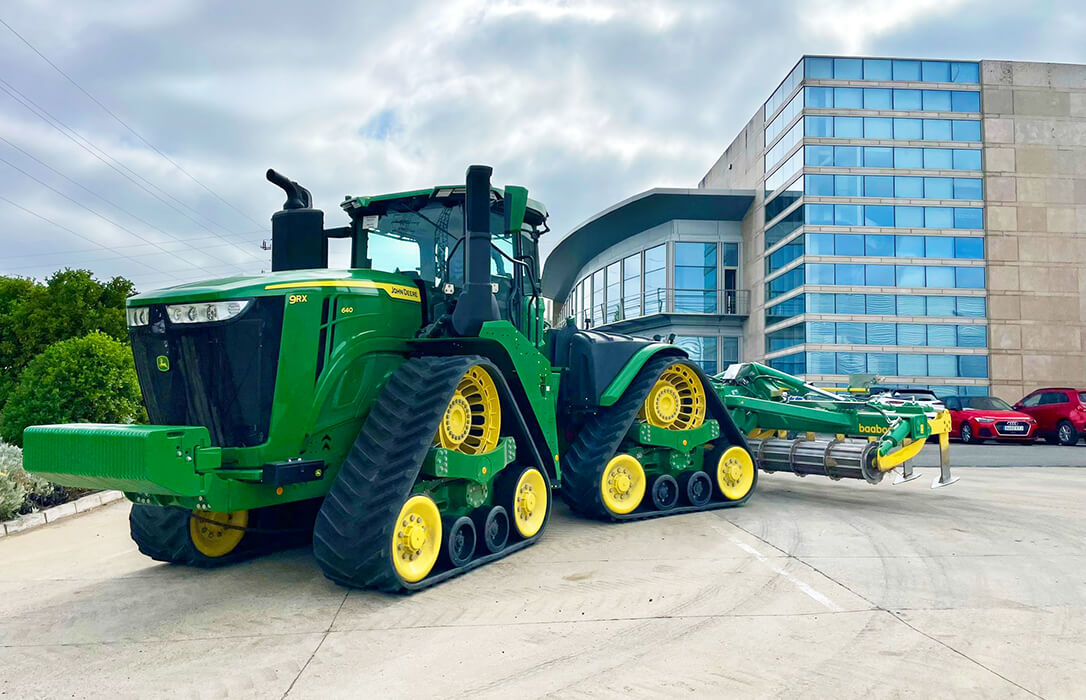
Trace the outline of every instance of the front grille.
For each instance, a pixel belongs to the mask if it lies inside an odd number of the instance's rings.
[[[207,427],[214,445],[224,447],[247,447],[267,442],[277,372],[283,319],[283,296],[254,298],[243,313],[234,319],[215,323],[173,324],[167,319],[163,305],[151,307],[149,325],[129,329],[139,380],[151,422],[156,424]]]
[[[996,432],[1001,435],[1014,436],[1023,436],[1029,434],[1029,424],[1024,421],[1000,421],[995,423]],[[1016,430],[1015,426],[1019,426]]]

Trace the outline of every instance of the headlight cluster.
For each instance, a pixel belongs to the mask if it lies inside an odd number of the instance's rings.
[[[995,422],[995,419],[986,417],[979,417],[975,419],[978,423],[982,423],[987,424]]]
[[[147,326],[149,322],[149,311],[150,307],[132,307],[126,309],[127,325],[130,327]]]
[[[169,319],[172,323],[183,324],[212,322],[227,320],[237,316],[244,311],[250,302],[249,300],[237,300],[233,301],[212,302],[189,304],[167,305],[166,310]]]

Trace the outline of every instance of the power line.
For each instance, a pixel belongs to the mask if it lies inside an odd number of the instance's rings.
[[[221,237],[201,222],[164,199],[140,182],[124,171],[125,170],[184,206],[186,205],[143,178],[105,151],[62,122],[0,77],[0,90],[6,93],[59,133],[161,202],[213,235]],[[249,251],[244,252],[251,255]]]
[[[18,146],[2,136],[0,136],[1,141],[53,173],[102,201],[152,229],[156,230],[166,236],[179,241],[184,240],[143,219],[110,199],[87,187]],[[237,234],[226,234],[229,235],[250,235],[257,232],[244,232]]]
[[[34,258],[55,255],[75,255],[90,252],[95,252],[96,249],[80,249],[72,250],[32,253],[28,254],[5,255],[5,260],[24,258]],[[180,238],[169,241],[164,241],[162,245],[169,245],[175,243],[194,244],[200,241],[219,240],[213,236],[193,238]],[[144,247],[149,244],[139,243],[108,247],[113,250]],[[199,250],[208,250],[233,245],[228,243],[218,245],[208,246],[202,246]],[[254,232],[248,232],[240,235],[249,235]],[[248,264],[248,260],[243,264]],[[184,252],[179,250],[175,252]],[[234,263],[239,265],[243,263]]]
[[[3,201],[20,210],[69,233],[83,239],[104,249],[109,250],[109,248],[86,236],[77,232],[13,201],[0,194],[0,201]],[[183,279],[174,274],[155,267],[145,262],[141,262],[129,256],[121,255],[120,257],[126,258],[139,265],[142,265],[168,277],[179,280]]]
[[[168,251],[156,242],[146,238],[78,201],[3,158],[0,156],[0,162],[5,164],[53,192],[102,220],[148,244],[153,246],[172,256],[176,256],[176,251]],[[195,264],[187,260],[182,260],[188,264],[195,266]],[[235,245],[231,241],[230,245]]]
[[[89,92],[26,39],[4,20],[0,17],[0,22],[13,34],[50,66],[97,105],[137,138],[187,177],[228,207],[255,224],[266,228],[266,224],[259,222],[229,202],[186,170],[180,165],[151,143]]]

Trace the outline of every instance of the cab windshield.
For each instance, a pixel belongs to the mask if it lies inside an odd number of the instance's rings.
[[[1013,410],[1010,405],[1001,399],[994,397],[970,397],[962,399],[963,407],[968,409],[1008,411]]]
[[[464,283],[464,244],[465,226],[462,201],[445,201],[428,199],[420,206],[418,199],[389,202],[387,213],[379,217],[377,229],[368,233],[368,253],[374,269],[418,275],[425,283],[437,285],[448,282],[459,288]],[[503,231],[504,221],[502,214],[492,212],[490,225],[492,233],[491,266],[492,281],[511,283],[514,277],[514,265],[500,253],[512,259],[515,255],[512,234]]]

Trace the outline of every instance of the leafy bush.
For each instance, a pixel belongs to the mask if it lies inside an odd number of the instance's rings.
[[[30,279],[13,277],[0,277],[0,405],[4,404],[28,363],[49,346],[59,341],[83,336],[97,329],[119,340],[127,340],[127,332],[124,309],[125,299],[134,292],[132,282],[118,276],[103,283],[95,279],[90,271],[66,269],[53,274],[44,285]]]
[[[57,488],[45,480],[24,471],[22,465],[22,451],[17,447],[0,442],[0,521],[11,519],[36,504],[55,501]]]
[[[21,447],[23,430],[29,425],[80,422],[127,423],[145,418],[132,353],[127,346],[103,333],[96,331],[83,337],[61,341],[50,346],[28,364],[4,406],[0,438]]]

